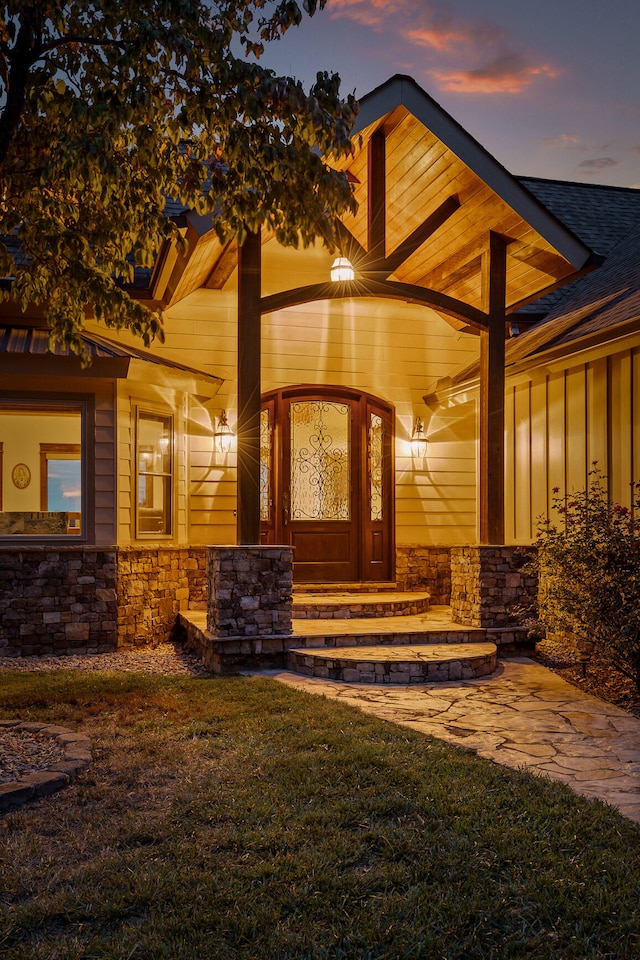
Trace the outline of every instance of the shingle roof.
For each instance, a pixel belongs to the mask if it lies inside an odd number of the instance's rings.
[[[640,223],[640,189],[526,177],[518,177],[519,182],[525,187],[588,246],[597,253],[605,256],[629,233]]]
[[[563,298],[540,324],[508,342],[506,349],[506,364],[512,364],[545,350],[581,339],[616,327],[627,322],[636,321],[640,329],[640,226],[623,238],[611,252],[602,266],[573,285],[571,295]]]
[[[617,244],[640,224],[640,189],[535,178],[519,177],[518,180],[597,254],[607,256]],[[547,315],[561,304],[571,299],[583,280],[579,279],[520,309],[516,315],[525,319],[538,319]]]

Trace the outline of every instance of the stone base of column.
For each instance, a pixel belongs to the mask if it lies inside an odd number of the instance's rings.
[[[535,547],[529,546],[461,546],[451,548],[451,607],[453,620],[465,625],[490,628],[516,626],[520,621],[518,608],[526,605],[537,596],[537,578],[522,569]]]
[[[209,595],[207,611],[207,629],[216,639],[289,636],[292,631],[293,549],[288,546],[257,546],[209,546],[207,564],[209,584]]]

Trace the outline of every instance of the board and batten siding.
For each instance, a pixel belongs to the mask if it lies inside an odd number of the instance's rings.
[[[583,363],[565,361],[564,367],[557,361],[525,382],[507,382],[505,401],[505,430],[506,446],[505,469],[505,537],[508,543],[526,542],[535,538],[537,520],[549,517],[555,486],[562,495],[587,488],[589,472],[595,463],[600,471],[608,477],[610,495],[614,501],[629,506],[631,501],[631,484],[640,480],[640,344],[606,356],[585,357]]]
[[[262,392],[301,384],[345,386],[366,391],[394,405],[396,413],[396,543],[452,544],[474,541],[476,527],[476,429],[456,412],[430,417],[422,398],[431,385],[478,358],[479,339],[455,331],[431,309],[390,300],[320,300],[262,317]],[[164,344],[153,351],[226,379],[214,401],[201,410],[197,398],[191,401],[189,445],[189,538],[192,543],[235,543],[236,530],[236,452],[223,457],[214,452],[205,425],[225,408],[233,429],[236,424],[236,292],[200,289],[166,312]],[[416,415],[422,417],[429,429],[430,451],[425,462],[415,463],[410,454],[410,439]]]

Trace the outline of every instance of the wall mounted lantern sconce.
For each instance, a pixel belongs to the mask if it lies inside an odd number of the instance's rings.
[[[428,440],[424,428],[423,420],[417,416],[411,440],[411,445],[412,455],[414,459],[425,459],[427,455]]]
[[[349,259],[345,257],[337,257],[332,264],[330,272],[331,280],[334,282],[341,282],[350,281],[355,279],[355,271]]]
[[[230,451],[234,434],[228,422],[227,417],[226,410],[222,410],[220,415],[216,422],[216,428],[214,432],[215,449],[219,453],[226,456]]]

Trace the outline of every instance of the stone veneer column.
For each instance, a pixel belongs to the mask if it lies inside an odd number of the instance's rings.
[[[445,546],[428,546],[417,544],[406,544],[396,546],[396,581],[398,590],[411,591],[429,591],[431,603],[448,605],[450,601],[451,581],[450,547]]]
[[[536,577],[521,570],[534,547],[528,546],[462,546],[451,548],[451,604],[453,620],[466,625],[480,627],[505,627],[519,624],[517,608],[536,596],[537,586]]]
[[[207,613],[207,630],[217,638],[279,636],[289,636],[292,631],[292,594],[293,550],[288,546],[210,546],[208,550],[209,595]]]

